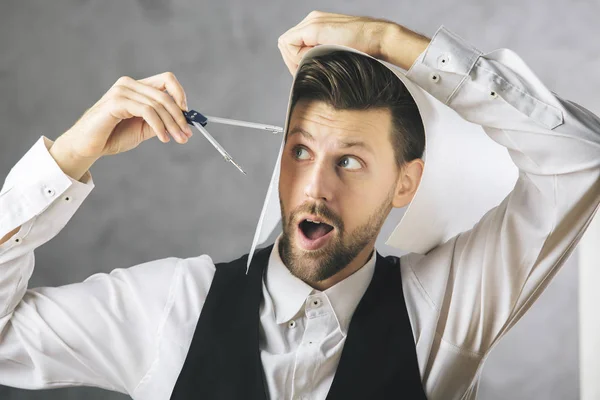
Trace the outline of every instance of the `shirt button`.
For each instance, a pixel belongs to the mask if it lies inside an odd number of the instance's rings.
[[[297,324],[296,323],[294,320],[291,320],[290,322],[289,320],[288,327],[291,329],[295,328]]]
[[[492,90],[489,94],[491,98],[497,98],[498,96],[497,92]]]
[[[72,196],[64,196],[64,201],[68,202],[72,201]]]
[[[22,238],[18,237],[16,237],[13,239],[16,244],[20,244],[22,242]]]
[[[311,301],[311,305],[313,308],[317,308],[321,306],[322,304],[322,300],[318,298],[316,298]]]
[[[434,73],[433,72],[430,76],[430,80],[435,83],[438,83],[440,80],[440,76],[438,74]]]
[[[49,197],[53,197],[55,194],[55,190],[52,188],[47,187],[47,188],[44,189],[44,193]]]
[[[443,54],[438,57],[438,66],[441,68],[447,67],[450,63],[450,56],[447,54]]]

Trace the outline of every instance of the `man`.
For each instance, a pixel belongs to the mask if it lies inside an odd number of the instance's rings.
[[[283,232],[273,245],[256,252],[246,274],[248,256],[216,267],[207,255],[187,259],[169,258],[93,276],[81,284],[26,290],[34,264],[33,251],[60,231],[93,187],[88,168],[101,157],[130,150],[151,137],[184,143],[192,136],[180,111],[187,108],[184,91],[171,73],[138,80],[122,77],[72,128],[53,142],[43,137],[10,172],[1,194],[0,301],[0,384],[37,389],[83,384],[123,392],[137,399],[232,398],[389,398],[470,399],[476,396],[478,372],[491,348],[531,305],[573,249],[600,204],[600,120],[586,110],[551,93],[512,52],[483,55],[443,28],[430,40],[391,22],[315,12],[280,38],[279,45],[286,65],[295,76],[280,169],[279,192]],[[484,126],[490,138],[507,147],[520,175],[510,195],[469,230],[422,254],[383,258],[374,251],[374,242],[390,209],[411,203],[424,173],[423,151],[429,123],[407,88],[388,67],[360,53],[332,51],[308,59],[312,46],[342,44],[410,71],[405,76],[469,121]]]

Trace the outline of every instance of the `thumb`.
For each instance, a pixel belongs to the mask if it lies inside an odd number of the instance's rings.
[[[298,64],[302,58],[303,58],[305,54],[316,46],[307,46],[300,48],[297,54],[298,60]]]

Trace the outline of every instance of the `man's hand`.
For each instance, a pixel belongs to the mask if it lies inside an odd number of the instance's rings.
[[[429,43],[429,39],[395,23],[386,20],[313,11],[297,25],[279,37],[278,45],[286,65],[292,74],[295,74],[299,61],[307,51],[317,45],[326,44],[334,44],[348,46],[375,57],[397,65],[405,69],[409,69],[416,59],[425,49]]]
[[[187,110],[185,91],[172,73],[164,73],[141,80],[124,77],[120,78],[97,103],[92,106],[70,129],[58,138],[50,149],[50,153],[55,159],[63,171],[75,179],[79,179],[96,160],[103,156],[116,154],[131,150],[147,139],[156,136],[165,144],[171,135],[178,143],[185,144],[192,133],[181,110]]]
[[[80,180],[87,170],[102,156],[116,154],[130,150],[149,138],[156,136],[164,143],[170,141],[169,134],[179,143],[186,143],[192,132],[186,121],[182,111],[187,110],[186,97],[184,90],[174,75],[168,72],[137,81],[128,77],[121,77],[97,103],[92,106],[68,131],[56,139],[49,152],[63,172],[76,180]],[[0,238],[0,245],[9,240],[21,227],[17,228]]]

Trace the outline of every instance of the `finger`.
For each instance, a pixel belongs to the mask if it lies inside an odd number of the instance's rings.
[[[278,47],[281,53],[283,61],[290,72],[293,76],[295,73],[295,67],[294,63],[292,63],[288,54],[288,51],[286,47],[282,43],[278,43]]]
[[[293,76],[296,71],[301,58],[298,54],[302,51],[302,47],[289,46],[282,43],[281,47],[281,51],[284,56],[284,61],[290,70]],[[304,51],[302,54],[306,53]]]
[[[314,10],[310,12],[307,15],[298,25],[317,19],[322,18],[337,17],[342,16],[341,14],[337,14],[325,12],[318,10]]]
[[[313,17],[302,21],[301,23],[282,34],[280,38],[290,45],[294,45],[299,47],[306,46],[315,46],[321,44],[346,44],[348,38],[345,32],[349,25],[360,20],[360,18],[340,14],[320,13]]]
[[[182,110],[188,111],[187,98],[184,89],[174,74],[170,72],[167,72],[160,74],[143,79],[138,82],[149,85],[161,91],[166,90],[175,100],[181,109]]]
[[[280,37],[280,42],[287,55],[288,62],[298,65],[299,61],[306,51],[315,46],[321,44],[318,39],[319,34],[318,31],[322,28],[320,24],[312,23],[301,29],[292,29]],[[306,46],[308,49],[303,50]]]
[[[309,13],[297,26],[304,25],[304,24],[312,22],[316,20],[324,20],[342,22],[358,18],[351,15],[332,13],[315,10]]]
[[[134,90],[130,87],[126,86],[122,86],[120,93],[124,97],[151,107],[160,118],[169,134],[180,144],[187,142],[187,136],[182,132],[180,127],[173,117],[159,101],[147,96],[143,93]],[[158,90],[144,85],[138,84],[152,90]],[[180,110],[177,112],[182,115]]]
[[[307,52],[314,48],[314,46],[307,46],[300,48],[297,54],[297,55],[300,61],[301,60]]]
[[[319,21],[311,20],[301,26],[295,27],[289,30],[282,35],[281,38],[286,45],[291,46],[301,47],[306,45],[313,46],[321,44],[318,39],[319,30],[325,26],[325,23]]]
[[[166,133],[166,129],[161,119],[154,109],[150,106],[122,96],[114,102],[110,102],[111,114],[116,118],[123,120],[135,117],[140,117],[148,124],[154,133],[163,143],[167,143],[170,139]]]
[[[158,103],[170,114],[171,118],[166,121],[165,119],[165,123],[170,132],[172,132],[170,122],[171,119],[175,121],[179,126],[179,131],[183,132],[186,138],[191,136],[192,134],[190,127],[189,127],[180,107],[175,102],[173,98],[168,94],[148,84],[141,83],[140,81],[130,80],[125,80],[122,84]],[[161,117],[164,114],[160,113]]]
[[[286,60],[288,66],[292,71],[294,74],[302,57],[306,51],[310,50],[315,45],[308,45],[302,37],[303,37],[301,32],[298,36],[294,32],[289,32],[281,37],[279,42],[282,50],[282,54],[285,54]],[[298,37],[301,39],[296,39]]]
[[[296,72],[299,64],[301,60],[307,52],[314,48],[316,46],[304,46],[300,47],[292,46],[286,46],[284,42],[279,42],[278,45],[279,48],[285,63],[288,68],[293,76]]]

